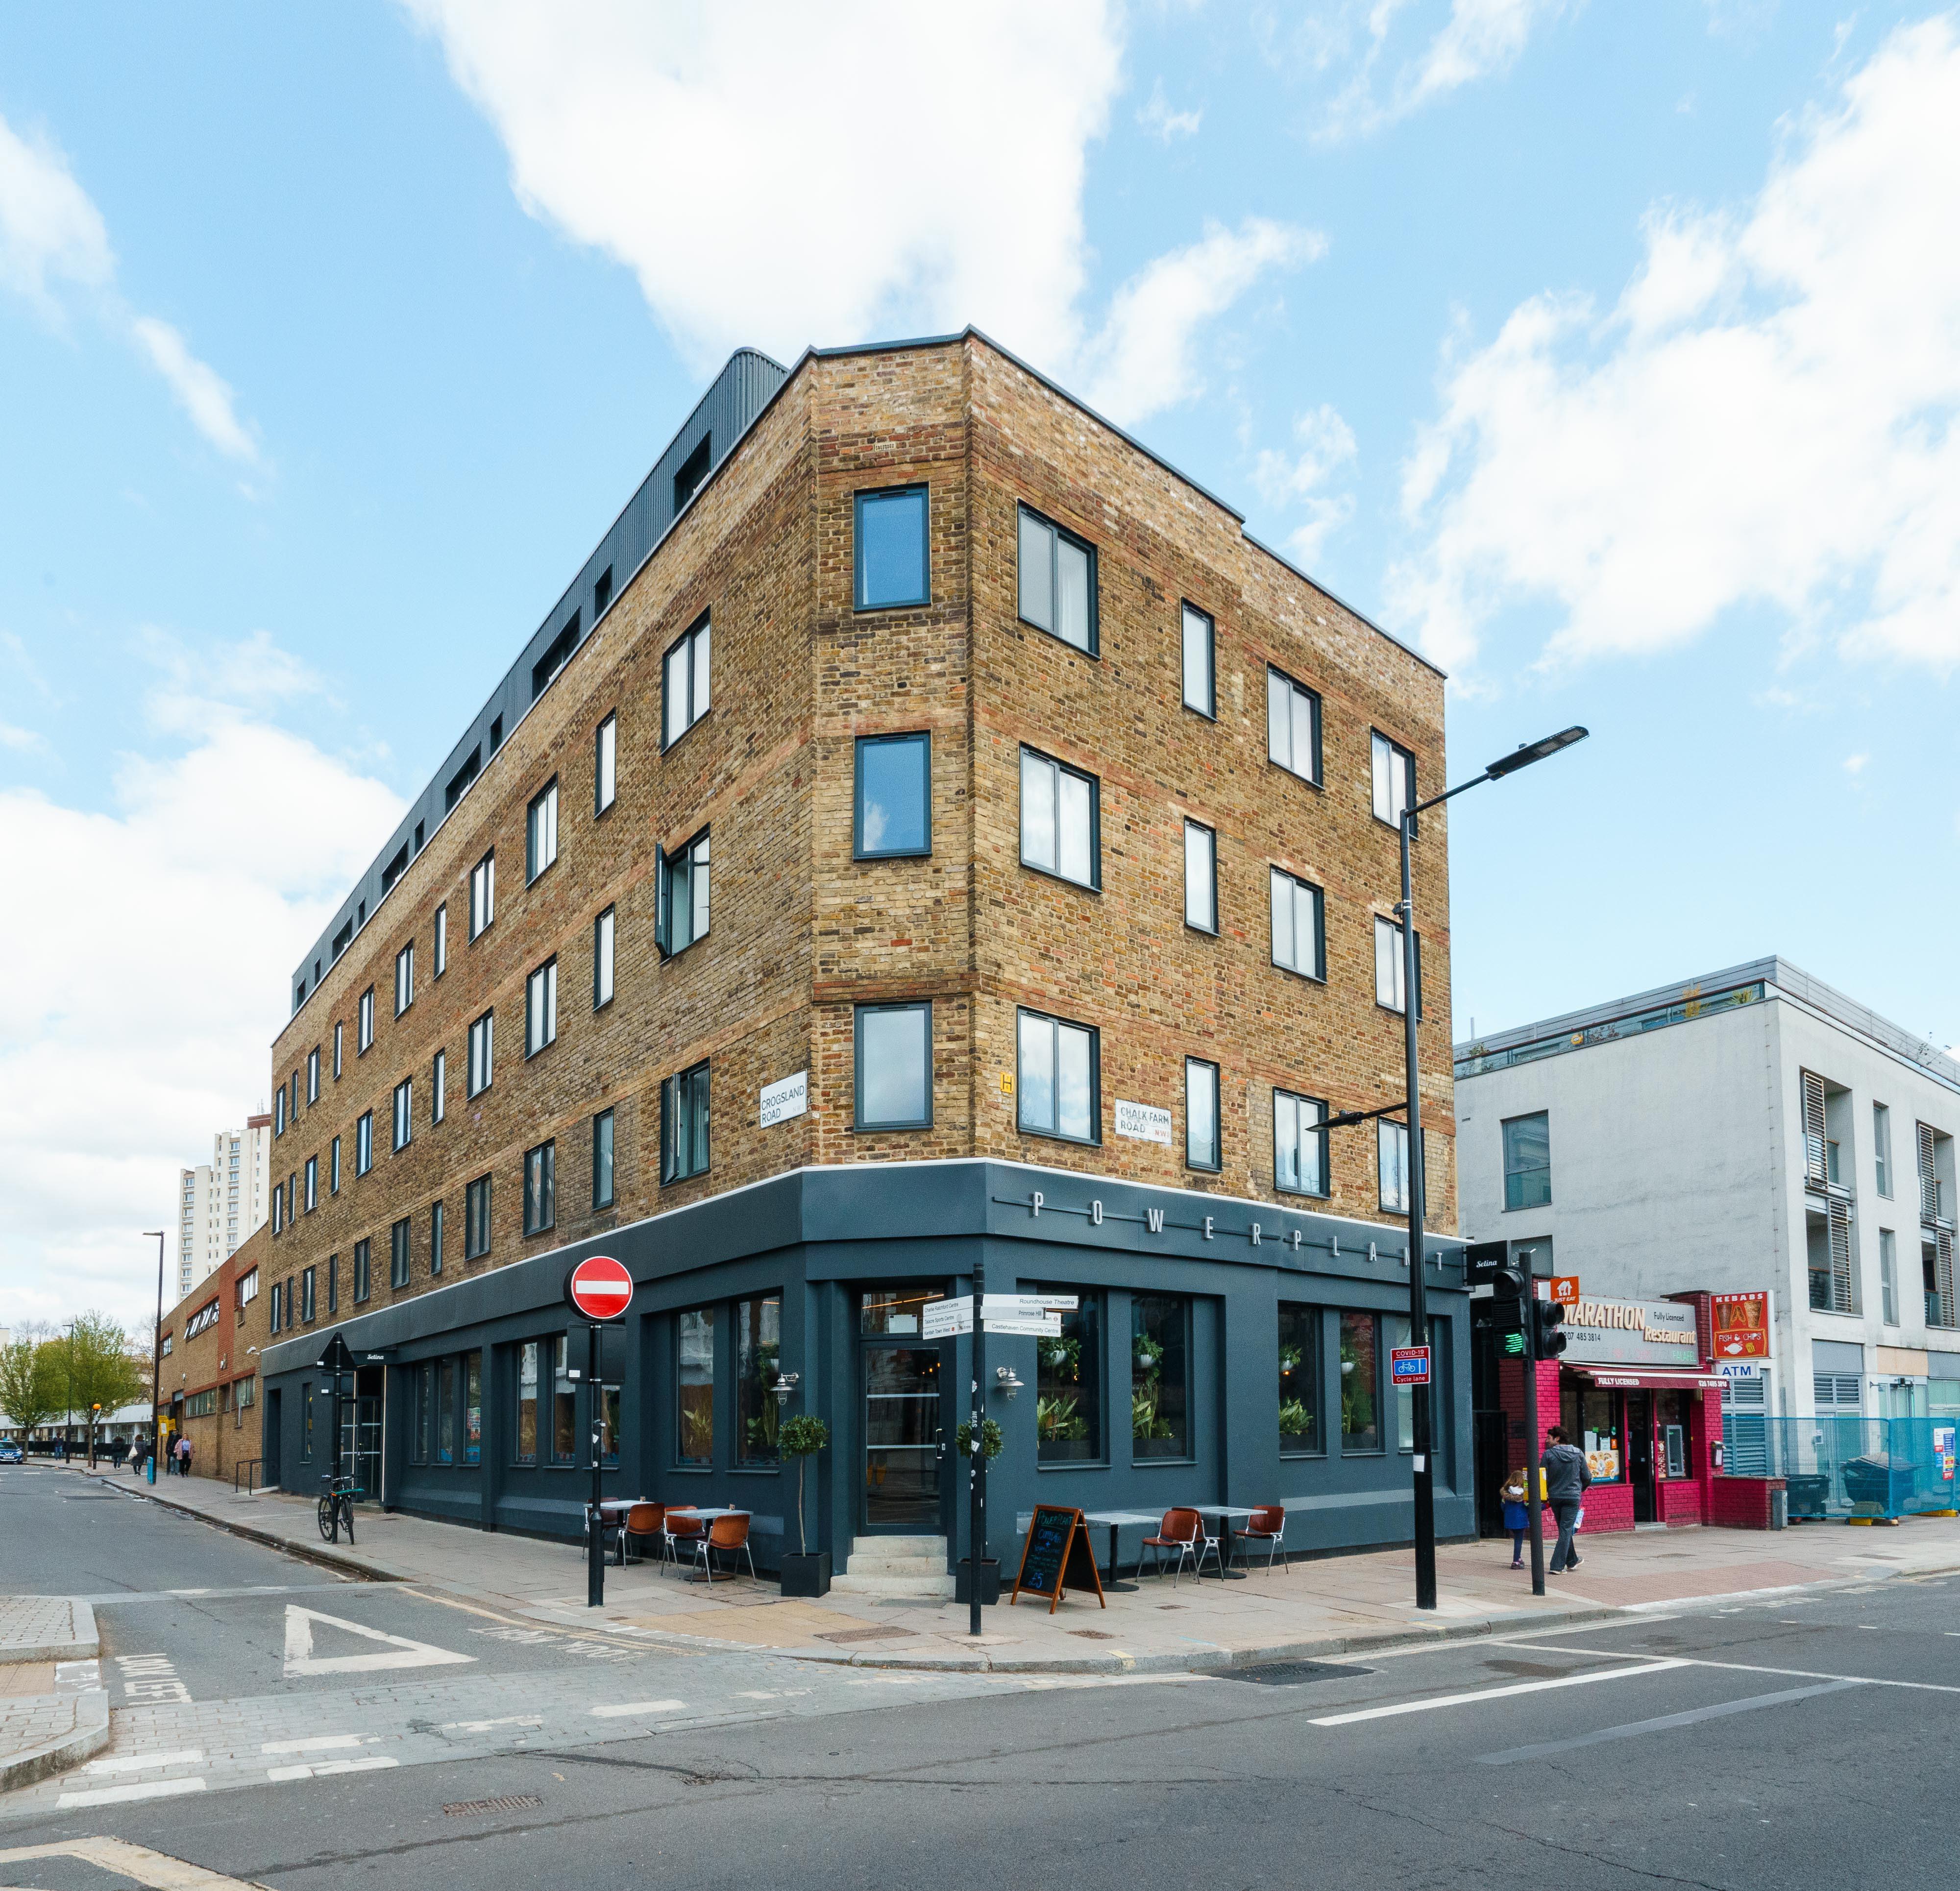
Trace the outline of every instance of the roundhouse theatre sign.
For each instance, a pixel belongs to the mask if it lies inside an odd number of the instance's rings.
[[[1700,1349],[1694,1307],[1679,1302],[1605,1300],[1583,1297],[1569,1308],[1564,1330],[1568,1336],[1567,1363],[1609,1363],[1692,1371],[1700,1367]]]

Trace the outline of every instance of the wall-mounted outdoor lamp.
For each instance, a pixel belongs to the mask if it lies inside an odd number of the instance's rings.
[[[794,1372],[780,1372],[772,1388],[780,1407],[785,1407],[799,1381],[800,1375]]]
[[[1012,1401],[1024,1384],[1015,1374],[1010,1366],[1004,1365],[996,1368],[997,1390],[1003,1392],[1008,1400]]]

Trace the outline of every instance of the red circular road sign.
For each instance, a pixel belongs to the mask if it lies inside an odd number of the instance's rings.
[[[592,1256],[581,1261],[571,1270],[565,1282],[565,1298],[573,1311],[587,1319],[600,1322],[617,1319],[625,1314],[633,1295],[633,1282],[626,1266],[609,1256]]]

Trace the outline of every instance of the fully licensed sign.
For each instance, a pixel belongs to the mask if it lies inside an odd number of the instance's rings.
[[[1692,1370],[1701,1364],[1694,1308],[1686,1303],[1618,1301],[1583,1297],[1569,1307],[1564,1330],[1567,1336],[1567,1363],[1593,1362]]]

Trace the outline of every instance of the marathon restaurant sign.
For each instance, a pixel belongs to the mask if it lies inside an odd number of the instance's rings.
[[[1694,1308],[1678,1301],[1639,1302],[1583,1298],[1569,1308],[1564,1330],[1569,1337],[1566,1361],[1577,1363],[1611,1363],[1666,1369],[1694,1371],[1701,1365]]]

